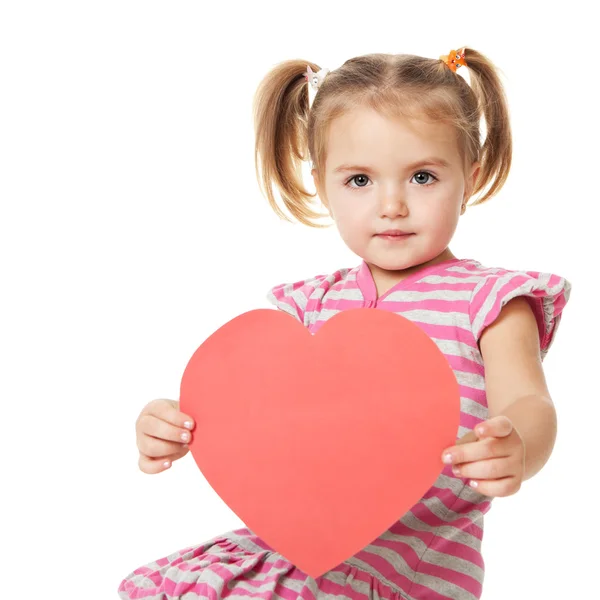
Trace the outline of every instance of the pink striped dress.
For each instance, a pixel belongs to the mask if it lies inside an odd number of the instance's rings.
[[[484,519],[493,499],[478,492],[440,463],[442,473],[423,498],[378,538],[358,553],[319,578],[313,579],[291,564],[247,528],[239,529],[177,552],[136,569],[122,581],[118,590],[120,598],[153,600],[206,598],[239,600],[251,598],[297,600],[405,600],[480,599],[485,569],[481,549]],[[268,295],[270,302],[300,321],[314,334],[326,320],[342,310],[354,308],[376,308],[395,312],[416,323],[432,338],[447,358],[460,385],[461,409],[457,440],[488,418],[483,361],[477,343],[483,330],[497,318],[503,305],[516,296],[526,296],[534,310],[539,328],[542,360],[551,345],[572,285],[562,277],[548,273],[487,268],[473,259],[452,259],[423,269],[400,282],[379,298],[370,270],[364,260],[359,266],[272,288]]]

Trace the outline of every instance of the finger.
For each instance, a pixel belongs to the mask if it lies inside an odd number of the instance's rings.
[[[506,437],[512,432],[513,428],[512,422],[506,415],[499,415],[478,425],[475,430],[476,435],[481,439],[483,437]]]
[[[179,402],[173,400],[163,399],[158,399],[149,403],[144,410],[142,414],[149,414],[174,426],[191,430],[194,428],[195,424],[193,418],[179,410]]]
[[[469,431],[469,432],[456,441],[456,445],[451,447],[446,448],[442,453],[442,462],[446,464],[452,464],[454,461],[454,456],[458,451],[458,447],[466,445],[477,441],[478,439],[474,431]]]
[[[521,483],[517,477],[504,477],[506,478],[491,480],[469,480],[469,486],[476,490],[481,494],[491,497],[504,497],[512,495],[521,489]]]
[[[189,448],[185,447],[182,447],[179,452],[166,456],[155,458],[149,457],[141,453],[139,457],[138,464],[141,471],[147,474],[153,474],[164,471],[170,468],[173,462],[174,461],[184,456],[189,452]]]
[[[152,458],[158,458],[179,452],[183,446],[183,442],[176,442],[159,439],[142,433],[138,438],[137,443],[138,448],[141,453]]]
[[[509,450],[504,448],[505,443],[497,437],[489,437],[474,442],[451,448],[447,452],[451,457],[450,463],[444,458],[444,463],[453,465],[483,460],[491,458],[502,458],[509,455]]]
[[[138,420],[138,433],[148,435],[163,440],[184,443],[190,443],[192,436],[190,431],[173,425],[151,414],[144,414]]]
[[[488,480],[499,479],[516,475],[516,469],[507,458],[492,458],[494,459],[481,460],[454,465],[452,470],[455,475],[462,478]]]

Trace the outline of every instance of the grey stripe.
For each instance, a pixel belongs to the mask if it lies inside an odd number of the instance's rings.
[[[298,320],[299,320],[299,316],[295,308],[291,305],[287,303],[279,301],[271,291],[267,295],[267,300],[276,306],[281,310],[289,314]]]
[[[489,267],[483,267],[479,262],[474,263],[479,266],[475,271],[475,275],[484,276],[493,275],[507,271],[503,268]],[[448,270],[461,273],[468,274],[472,274],[474,273],[473,269],[468,268],[460,266],[451,266]]]
[[[446,312],[418,309],[413,310],[401,311],[399,314],[413,321],[425,324],[452,326],[459,327],[471,332],[471,326],[468,315],[464,313],[450,311]]]
[[[483,366],[483,360],[478,350],[472,347],[467,344],[454,339],[447,340],[431,337],[441,351],[445,354],[460,357],[467,358],[474,362]]]
[[[455,368],[454,373],[459,384],[465,386],[475,389],[483,391],[485,390],[485,378],[480,375],[457,370]]]
[[[471,290],[453,290],[449,289],[437,289],[429,291],[422,291],[404,290],[400,289],[390,293],[382,302],[420,302],[426,300],[438,300],[458,301],[463,300],[468,301],[471,296]]]
[[[425,276],[424,278],[418,281],[418,283],[426,283],[438,285],[443,284],[455,285],[467,283],[478,283],[482,276],[478,273],[476,273],[466,277],[454,277],[450,275],[444,275],[434,274]],[[468,273],[472,273],[472,271],[468,271]]]
[[[460,401],[461,407],[461,412],[477,418],[483,420],[487,420],[489,417],[488,407],[482,405],[476,401],[462,396]],[[465,432],[460,434],[461,436],[472,430],[463,427],[464,431]]]
[[[343,288],[339,289],[329,289],[326,295],[325,301],[337,301],[341,300],[362,301],[364,300],[364,296],[359,288]]]
[[[476,519],[483,519],[483,514],[480,509],[474,508],[467,512],[463,511],[459,512],[447,508],[440,498],[435,496],[420,501],[437,517],[448,524],[448,526],[442,526],[447,529],[446,533],[451,537],[451,531],[458,531],[456,527],[451,524],[456,520],[467,515],[471,516]],[[436,481],[432,486],[440,490],[451,492],[457,497],[457,503],[460,500],[466,500],[471,503],[489,500],[488,497],[476,492],[461,479],[453,477],[440,473]],[[438,529],[438,526],[431,526],[422,521],[422,527],[418,530],[434,532]],[[413,526],[406,521],[407,515],[403,515],[401,521],[411,528]],[[473,537],[472,547],[475,547],[478,543],[477,539]],[[416,521],[420,521],[413,511],[407,514],[412,514]],[[475,492],[470,498],[466,497],[470,491]]]

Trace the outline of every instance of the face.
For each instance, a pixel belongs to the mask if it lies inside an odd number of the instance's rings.
[[[469,196],[479,164],[474,163],[465,176],[454,131],[450,125],[428,123],[418,120],[390,120],[367,108],[361,108],[336,119],[330,126],[326,160],[325,195],[319,193],[323,188],[315,177],[316,188],[347,246],[368,263],[375,277],[376,272],[402,271],[408,275],[410,267],[419,267],[453,258],[448,246]],[[399,229],[412,235],[388,239],[377,234],[392,229]],[[447,167],[431,164],[413,165],[430,157],[447,161]],[[357,169],[338,171],[341,165],[358,165]]]

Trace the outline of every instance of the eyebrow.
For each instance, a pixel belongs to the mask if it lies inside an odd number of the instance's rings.
[[[406,166],[406,170],[412,170],[418,167],[429,165],[447,168],[451,166],[449,162],[444,159],[436,157],[430,157],[410,164]],[[374,171],[370,167],[358,165],[342,164],[334,169],[333,173],[352,171],[359,171],[367,173],[371,173]]]

